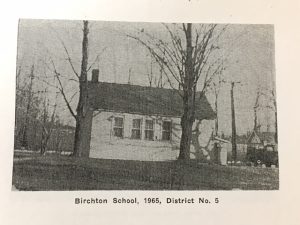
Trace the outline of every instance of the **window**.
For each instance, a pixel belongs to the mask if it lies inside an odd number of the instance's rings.
[[[114,136],[118,137],[123,138],[124,122],[122,117],[115,117],[114,120]]]
[[[153,120],[146,120],[145,123],[145,139],[148,140],[153,140],[154,134],[154,124]]]
[[[162,128],[162,140],[171,140],[171,121],[163,121]]]
[[[142,120],[140,119],[133,119],[132,134],[132,138],[135,139],[141,139],[141,124]]]

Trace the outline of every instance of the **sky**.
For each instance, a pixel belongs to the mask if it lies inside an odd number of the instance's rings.
[[[236,118],[237,134],[243,134],[253,129],[253,109],[257,88],[265,91],[275,88],[274,30],[273,25],[263,25],[219,24],[216,28],[221,29],[226,26],[225,30],[220,37],[218,43],[219,49],[214,57],[222,57],[225,69],[221,75],[227,81],[221,86],[218,104],[219,129],[226,134],[230,134],[231,128],[230,82],[237,82],[234,91]],[[35,67],[35,89],[47,89],[47,95],[53,102],[57,91],[48,84],[57,85],[50,67],[50,58],[54,61],[57,69],[65,78],[63,82],[69,99],[73,99],[71,106],[76,107],[78,84],[70,79],[76,78],[69,64],[62,43],[66,46],[75,68],[79,74],[81,61],[82,21],[44,20],[26,20],[19,21],[17,68],[21,68],[21,80],[25,83],[33,63]],[[100,73],[99,80],[105,82],[128,83],[130,73],[130,83],[145,86],[149,85],[147,74],[150,70],[151,58],[148,50],[134,39],[128,37],[127,34],[134,36],[139,36],[141,30],[161,39],[168,41],[169,36],[164,26],[160,23],[138,23],[89,21],[89,64],[92,69],[99,69]],[[269,129],[274,131],[274,111],[263,106],[259,112],[259,122],[264,130]],[[61,120],[67,124],[74,124],[74,120],[68,111],[61,97],[57,96],[58,110]],[[213,108],[215,97],[209,90],[206,95]],[[261,100],[261,106],[270,104],[265,96]],[[154,64],[153,73],[159,74],[159,68]],[[170,25],[170,27],[180,27],[180,24]],[[95,61],[97,54],[99,57]]]

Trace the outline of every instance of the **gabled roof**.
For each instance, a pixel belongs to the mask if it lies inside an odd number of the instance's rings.
[[[166,116],[181,117],[183,112],[182,99],[177,90],[161,88],[147,87],[135,85],[98,82],[89,82],[89,98],[90,106],[94,109],[99,109],[118,112],[129,113],[133,113],[145,115],[157,115]],[[205,119],[210,120],[215,118],[215,113],[212,109],[205,95],[200,98],[200,93],[197,93],[196,100],[195,115],[196,119]]]
[[[253,131],[250,136],[248,140],[248,143],[257,144],[259,144],[265,142],[272,144],[275,144],[275,134],[276,136],[275,132],[259,132]],[[259,141],[254,141],[255,137],[257,139],[258,137]]]

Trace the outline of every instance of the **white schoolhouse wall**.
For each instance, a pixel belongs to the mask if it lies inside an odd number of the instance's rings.
[[[133,160],[156,161],[175,160],[179,153],[179,149],[181,133],[180,118],[157,116],[150,116],[135,114],[108,112],[100,112],[95,111],[92,124],[90,150],[90,157],[93,158],[118,159]],[[201,136],[198,138],[204,147],[209,140],[209,134],[211,130],[212,121],[202,121],[201,126]],[[171,140],[162,140],[163,126],[162,127],[163,121],[171,121]],[[123,118],[123,137],[118,137],[114,135],[115,119],[116,118]],[[133,123],[133,119],[140,119],[141,121],[140,132],[141,130],[140,139],[134,139],[132,135]],[[153,120],[153,140],[149,140],[145,139],[146,120]],[[191,154],[191,158],[194,158],[194,154]]]

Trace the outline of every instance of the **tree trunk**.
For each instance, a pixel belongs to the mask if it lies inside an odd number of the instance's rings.
[[[180,148],[179,159],[188,160],[190,157],[190,147],[192,135],[192,126],[194,121],[192,109],[193,107],[193,103],[191,98],[187,96],[190,94],[186,92],[185,96],[184,101],[188,101],[187,102],[184,107],[184,113],[181,119],[182,134],[181,137]]]
[[[40,153],[41,155],[45,155],[47,149],[49,138],[50,140],[50,135],[43,132],[42,135],[41,145],[41,149]]]
[[[75,136],[74,143],[74,147],[73,156],[78,157],[82,156],[81,155],[81,150],[82,146],[81,148],[82,136],[82,127],[83,117],[79,118],[78,114],[76,120]]]
[[[82,143],[86,140],[84,140],[84,131],[83,127],[84,127],[85,118],[88,108],[88,100],[87,75],[88,53],[88,32],[89,34],[88,25],[88,21],[83,22],[84,26],[83,31],[82,50],[82,54],[81,71],[79,79],[79,89],[80,93],[79,95],[79,99],[76,111],[77,112],[76,117],[76,124],[75,133],[74,148],[73,155],[77,157],[78,157],[82,156],[82,152],[86,149],[82,149],[85,147]]]
[[[43,124],[41,138],[40,154],[43,155],[45,154],[47,146],[47,141],[48,143],[47,139],[48,139],[47,135],[49,134],[46,133],[46,129],[47,128],[43,127],[47,125]]]
[[[185,34],[186,34],[186,53],[185,70],[185,74],[183,88],[183,109],[184,111],[181,120],[182,133],[181,137],[180,146],[180,151],[178,159],[181,160],[190,160],[190,148],[192,136],[192,127],[194,120],[194,108],[195,94],[194,79],[193,68],[192,55],[193,51],[192,42],[192,25],[188,22],[187,27]]]
[[[22,135],[21,146],[25,148],[26,150],[28,147],[28,141],[27,132],[29,120],[29,115],[31,106],[32,96],[33,81],[34,77],[34,65],[32,65],[31,70],[30,77],[30,81],[28,93],[28,100],[26,108],[25,121],[22,132]]]
[[[215,136],[218,136],[218,128],[219,130],[218,125],[218,96],[216,93],[215,106],[216,115],[215,124]]]

